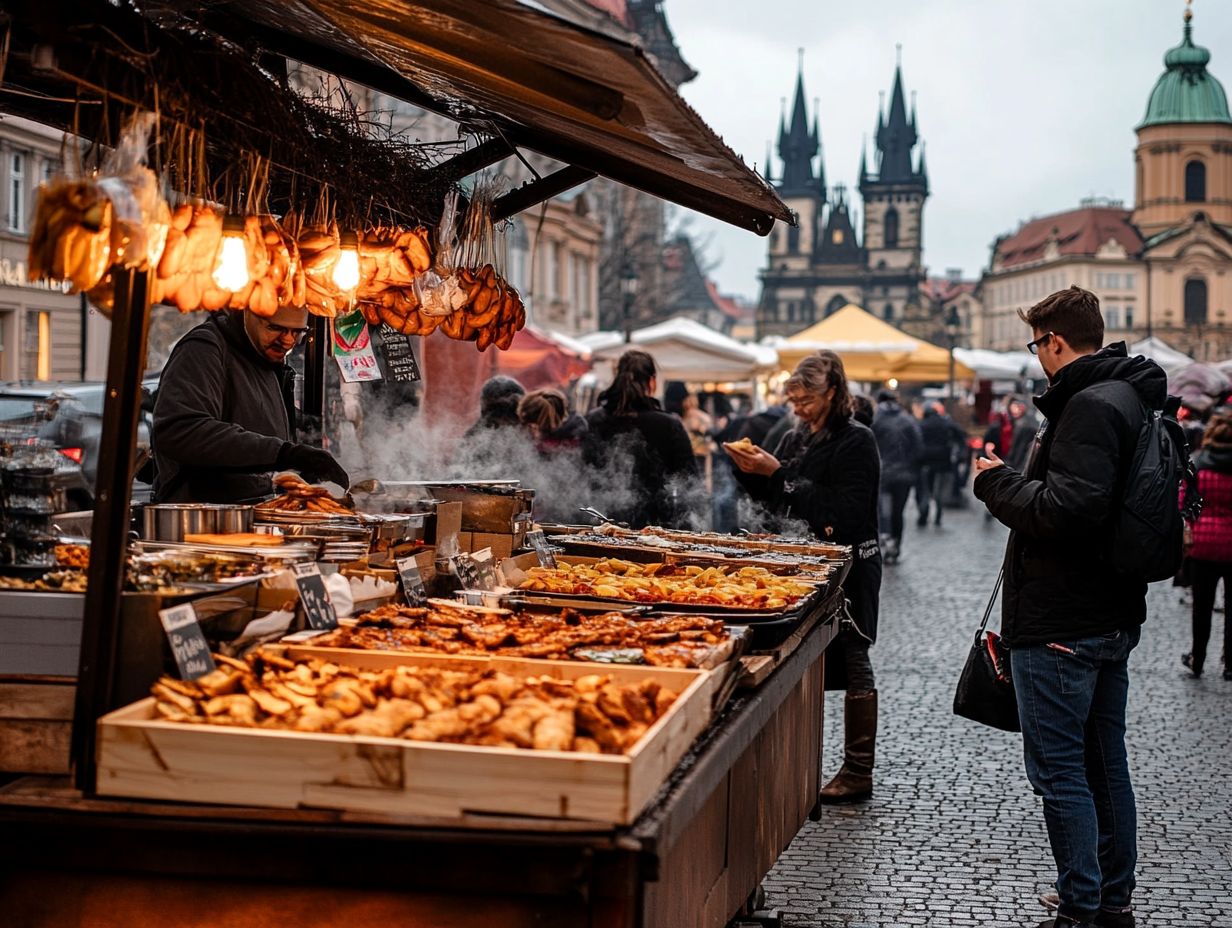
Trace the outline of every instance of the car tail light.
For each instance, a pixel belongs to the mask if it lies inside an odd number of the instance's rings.
[[[75,463],[79,465],[82,463],[83,457],[83,449],[79,447],[75,448],[67,448],[59,449],[60,453]]]

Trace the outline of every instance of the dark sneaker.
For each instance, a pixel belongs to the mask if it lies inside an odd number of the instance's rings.
[[[1187,652],[1181,655],[1181,662],[1186,668],[1190,670],[1192,677],[1197,678],[1202,675],[1202,666],[1195,666],[1194,658],[1192,652]]]
[[[1093,924],[1099,928],[1136,928],[1134,916],[1132,910],[1122,912],[1102,909],[1097,915]],[[1053,891],[1039,894],[1039,901],[1050,912],[1057,912],[1060,902],[1059,895]]]
[[[1059,915],[1053,918],[1040,923],[1039,928],[1094,928],[1097,923],[1083,922],[1077,922],[1065,916]]]

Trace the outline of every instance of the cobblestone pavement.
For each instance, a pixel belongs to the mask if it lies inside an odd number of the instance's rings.
[[[952,692],[1003,552],[1005,529],[984,519],[982,508],[946,512],[944,527],[916,529],[911,505],[901,564],[885,570],[879,642],[872,652],[880,693],[881,717],[874,799],[859,807],[828,807],[820,824],[807,823],[765,883],[769,906],[779,909],[788,928],[895,928],[899,926],[1035,926],[1047,916],[1035,897],[1056,878],[1040,806],[1024,776],[1020,739],[952,716]],[[1218,612],[1206,677],[1194,681],[1180,665],[1179,655],[1190,647],[1189,607],[1180,602],[1180,592],[1165,583],[1151,588],[1149,619],[1130,663],[1129,749],[1139,809],[1139,872],[1135,904],[1139,926],[1232,927],[1232,683],[1222,680],[1218,658],[1222,617]],[[841,694],[830,694],[827,707],[826,772],[836,770],[841,752]]]

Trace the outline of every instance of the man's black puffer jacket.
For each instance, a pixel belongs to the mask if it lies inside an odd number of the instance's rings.
[[[978,474],[973,491],[999,520],[1012,529],[1005,560],[1002,633],[1010,648],[1107,634],[1145,621],[1146,582],[1119,572],[1101,556],[1108,546],[1111,520],[1119,506],[1119,498],[1146,409],[1162,409],[1167,395],[1166,376],[1158,364],[1141,357],[1129,358],[1122,342],[1064,366],[1046,392],[1034,401],[1048,423],[1023,475],[1007,465]]]

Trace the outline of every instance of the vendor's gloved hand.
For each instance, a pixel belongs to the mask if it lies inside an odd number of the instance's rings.
[[[349,475],[327,451],[307,444],[297,444],[287,442],[280,451],[276,463],[277,469],[287,469],[296,471],[308,481],[314,483],[329,481],[337,484],[345,490],[350,486]]]

